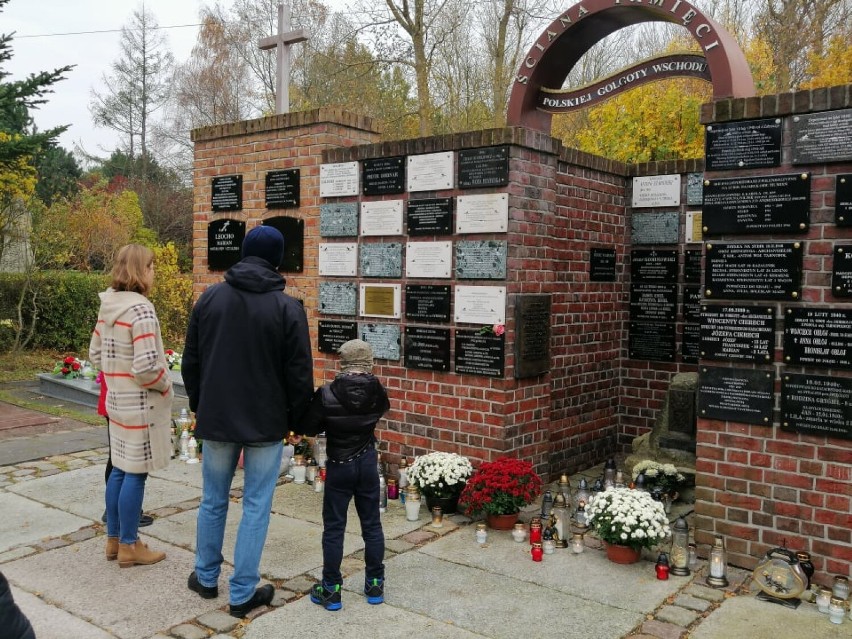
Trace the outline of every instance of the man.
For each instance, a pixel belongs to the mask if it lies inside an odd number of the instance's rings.
[[[271,603],[275,588],[269,584],[257,589],[260,578],[259,564],[268,529],[272,496],[279,475],[284,436],[300,421],[309,404],[313,390],[313,367],[306,315],[300,303],[284,293],[285,281],[276,270],[284,255],[284,238],[278,230],[262,225],[250,231],[243,241],[242,260],[225,273],[225,281],[208,288],[196,302],[190,317],[182,363],[182,373],[191,411],[196,412],[196,437],[204,441],[202,501],[198,513],[195,571],[189,576],[188,587],[204,598],[217,598],[223,541],[231,484],[241,451],[244,456],[243,512],[234,549],[234,572],[230,579],[230,614],[242,618],[252,609]]]

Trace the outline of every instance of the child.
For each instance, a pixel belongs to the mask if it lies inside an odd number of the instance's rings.
[[[339,349],[341,371],[332,382],[324,385],[315,392],[304,422],[304,435],[315,435],[324,431],[327,437],[327,469],[323,505],[324,528],[322,538],[324,566],[321,584],[314,585],[310,600],[330,611],[342,609],[341,592],[342,578],[340,567],[343,555],[343,542],[349,502],[354,497],[365,545],[366,578],[364,592],[370,605],[384,602],[384,539],[379,510],[379,481],[374,431],[378,421],[390,406],[385,388],[372,373],[372,348],[368,343],[357,339],[346,342]]]

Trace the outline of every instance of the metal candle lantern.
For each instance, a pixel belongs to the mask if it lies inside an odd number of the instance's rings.
[[[615,459],[611,458],[606,461],[604,469],[604,484],[605,488],[608,488],[614,486],[616,471],[616,464]]]
[[[724,539],[717,534],[713,547],[711,548],[709,560],[709,575],[706,580],[707,585],[716,588],[726,588],[729,584],[727,577],[727,560]]]
[[[567,506],[562,493],[557,493],[551,513],[551,516],[554,520],[554,526],[556,533],[555,543],[557,547],[563,548],[567,547],[568,524],[567,520],[568,516]]]
[[[545,521],[549,516],[554,503],[554,498],[552,492],[549,490],[545,490],[542,500],[541,515],[542,521]]]
[[[665,553],[660,553],[657,560],[655,568],[657,580],[668,580],[669,578],[670,569],[668,557]]]
[[[670,573],[676,576],[686,576],[690,575],[690,571],[688,567],[688,551],[689,527],[686,521],[680,516],[676,521],[672,529],[672,538],[671,559],[672,565]]]
[[[575,505],[575,509],[579,509],[581,502],[584,506],[589,503],[590,497],[590,493],[588,483],[584,477],[580,482],[578,488],[575,498],[576,500]]]

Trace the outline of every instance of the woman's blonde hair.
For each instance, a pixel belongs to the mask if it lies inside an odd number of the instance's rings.
[[[144,295],[148,295],[150,279],[147,275],[147,270],[153,264],[154,254],[149,248],[136,244],[130,244],[121,248],[117,253],[112,271],[112,280],[111,287],[117,291],[132,291]]]

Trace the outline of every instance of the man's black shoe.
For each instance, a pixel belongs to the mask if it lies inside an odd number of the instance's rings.
[[[107,513],[106,509],[105,509],[102,515],[101,520],[104,523],[108,522],[107,521]]]
[[[138,527],[144,527],[149,526],[154,522],[153,517],[140,512],[140,517]],[[101,518],[101,522],[106,523],[107,521],[107,514],[106,509]]]
[[[203,585],[199,582],[195,571],[193,571],[188,578],[188,588],[198,594],[205,599],[213,599],[218,597],[218,586],[208,587]]]
[[[251,599],[244,603],[239,605],[230,605],[230,615],[239,618],[243,618],[252,610],[261,606],[266,606],[270,604],[274,595],[274,586],[270,584],[266,584],[256,590]]]

